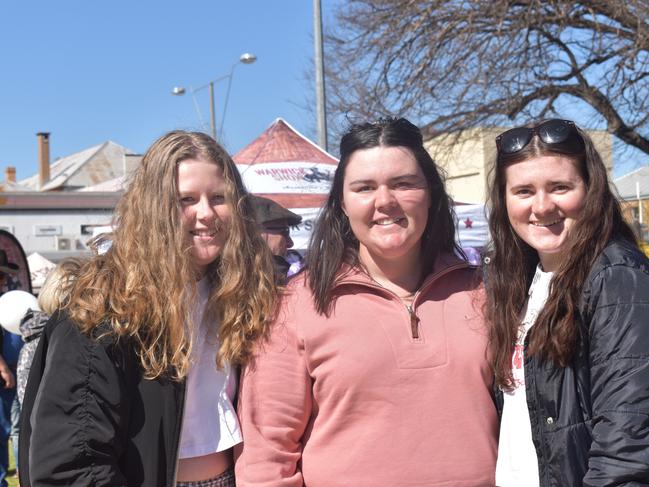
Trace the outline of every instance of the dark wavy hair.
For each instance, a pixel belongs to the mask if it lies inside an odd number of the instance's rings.
[[[490,359],[495,372],[496,384],[509,391],[514,387],[511,362],[521,320],[521,311],[539,259],[537,252],[517,235],[510,224],[506,207],[506,183],[505,170],[508,165],[543,156],[565,156],[575,163],[587,188],[586,197],[580,218],[573,225],[564,243],[566,257],[559,265],[552,279],[548,299],[529,333],[528,354],[553,361],[559,367],[565,367],[571,360],[580,335],[580,322],[579,307],[582,288],[595,261],[612,239],[619,238],[635,242],[633,231],[623,219],[619,203],[610,188],[605,166],[590,137],[577,126],[574,137],[580,137],[583,143],[575,145],[574,140],[556,144],[545,144],[536,134],[522,151],[511,154],[498,153],[491,174],[489,192],[491,245],[490,262],[487,267],[487,292],[486,315],[490,325]],[[533,127],[539,124],[531,124],[526,127]]]
[[[317,220],[310,240],[306,258],[306,266],[308,270],[308,283],[312,292],[317,310],[322,314],[328,314],[331,301],[331,291],[340,268],[344,262],[352,266],[359,266],[358,253],[359,243],[352,231],[348,220],[342,209],[343,184],[346,168],[353,153],[357,151],[377,147],[404,147],[413,154],[426,179],[431,195],[431,204],[429,210],[427,224],[422,237],[422,268],[424,276],[432,271],[437,256],[443,253],[462,252],[455,242],[455,216],[440,173],[431,157],[424,147],[421,132],[415,125],[403,118],[385,118],[373,123],[354,124],[342,137],[340,145],[340,161],[334,175],[332,186],[325,206]]]

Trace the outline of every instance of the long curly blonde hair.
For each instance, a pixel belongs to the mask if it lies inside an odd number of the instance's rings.
[[[229,235],[219,258],[209,266],[206,274],[211,285],[204,321],[218,326],[219,347],[216,364],[245,364],[251,356],[255,341],[266,334],[274,314],[277,293],[271,253],[259,233],[252,208],[236,166],[226,151],[209,136],[198,132],[172,131],[159,138],[147,151],[115,210],[112,247],[105,254],[95,256],[83,265],[75,279],[67,309],[68,315],[86,333],[90,334],[101,324],[109,324],[109,330],[117,336],[130,338],[134,344],[146,377],[153,378],[166,374],[182,379],[187,373],[192,334],[186,324],[191,320],[192,305],[196,297],[196,277],[181,221],[177,182],[177,167],[183,160],[194,159],[215,162],[222,170],[226,186],[225,197],[232,210]]]

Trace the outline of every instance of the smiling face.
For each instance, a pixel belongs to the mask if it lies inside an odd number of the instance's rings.
[[[373,263],[379,266],[381,261],[412,263],[420,259],[421,238],[426,227],[431,199],[427,181],[412,152],[404,147],[379,147],[357,150],[351,154],[344,175],[342,199],[342,207],[349,220],[352,231],[359,242],[359,259],[366,265]]]
[[[225,200],[226,183],[224,179],[222,169],[215,163],[199,159],[188,159],[181,162],[178,166],[178,188],[183,228],[186,234],[186,240],[191,249],[191,255],[197,274],[202,276],[208,265],[215,261],[222,252],[230,230],[231,212],[231,207]]]
[[[518,236],[537,251],[542,266],[545,271],[555,271],[561,260],[563,246],[571,229],[579,218],[586,199],[587,187],[574,161],[565,156],[542,156],[511,164],[505,168],[506,188],[506,205],[510,224]]]

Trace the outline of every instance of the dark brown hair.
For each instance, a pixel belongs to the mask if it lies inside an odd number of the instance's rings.
[[[342,199],[345,171],[352,154],[356,151],[378,147],[404,147],[413,154],[426,179],[431,195],[431,203],[428,214],[427,224],[421,239],[422,270],[424,276],[432,271],[437,256],[442,253],[462,252],[455,242],[455,222],[453,210],[442,179],[434,162],[424,147],[421,132],[415,125],[403,118],[386,118],[376,122],[353,125],[341,139],[340,148],[341,158],[334,175],[332,186],[325,206],[316,222],[310,241],[306,258],[306,266],[308,270],[308,282],[312,292],[318,312],[326,314],[331,303],[331,290],[342,263],[358,266],[358,241],[352,231],[348,220],[342,209]]]
[[[508,391],[514,387],[512,372],[512,357],[521,320],[521,311],[539,259],[537,252],[517,235],[510,224],[505,203],[506,187],[505,169],[508,165],[542,156],[565,156],[575,163],[587,187],[584,205],[580,217],[571,229],[564,244],[566,257],[559,265],[551,281],[548,299],[529,333],[527,354],[551,360],[558,366],[564,367],[570,362],[580,334],[579,304],[583,285],[595,261],[609,242],[616,237],[635,242],[635,237],[629,225],[624,222],[618,201],[610,189],[606,169],[589,136],[577,127],[575,136],[582,139],[581,149],[575,150],[575,143],[544,144],[536,134],[521,151],[511,154],[498,154],[491,175],[489,192],[491,245],[490,262],[487,267],[487,296],[486,313],[490,326],[490,357],[498,385]]]

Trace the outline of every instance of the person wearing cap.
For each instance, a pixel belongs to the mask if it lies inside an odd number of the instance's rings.
[[[302,221],[302,217],[285,208],[276,202],[270,199],[256,195],[250,195],[253,207],[255,211],[255,218],[261,229],[262,236],[267,243],[274,257],[277,271],[279,275],[283,277],[288,274],[291,264],[287,259],[289,251],[293,246],[293,242],[290,236],[290,227],[298,225]]]
[[[0,487],[4,487],[8,485],[5,479],[9,465],[8,452],[8,440],[11,434],[14,443],[16,441],[14,433],[18,410],[14,409],[12,416],[12,409],[16,394],[16,385],[15,376],[18,354],[23,343],[20,336],[10,333],[2,328],[0,335],[0,466]],[[0,295],[20,288],[20,283],[16,276],[20,266],[10,261],[5,250],[0,248]]]

